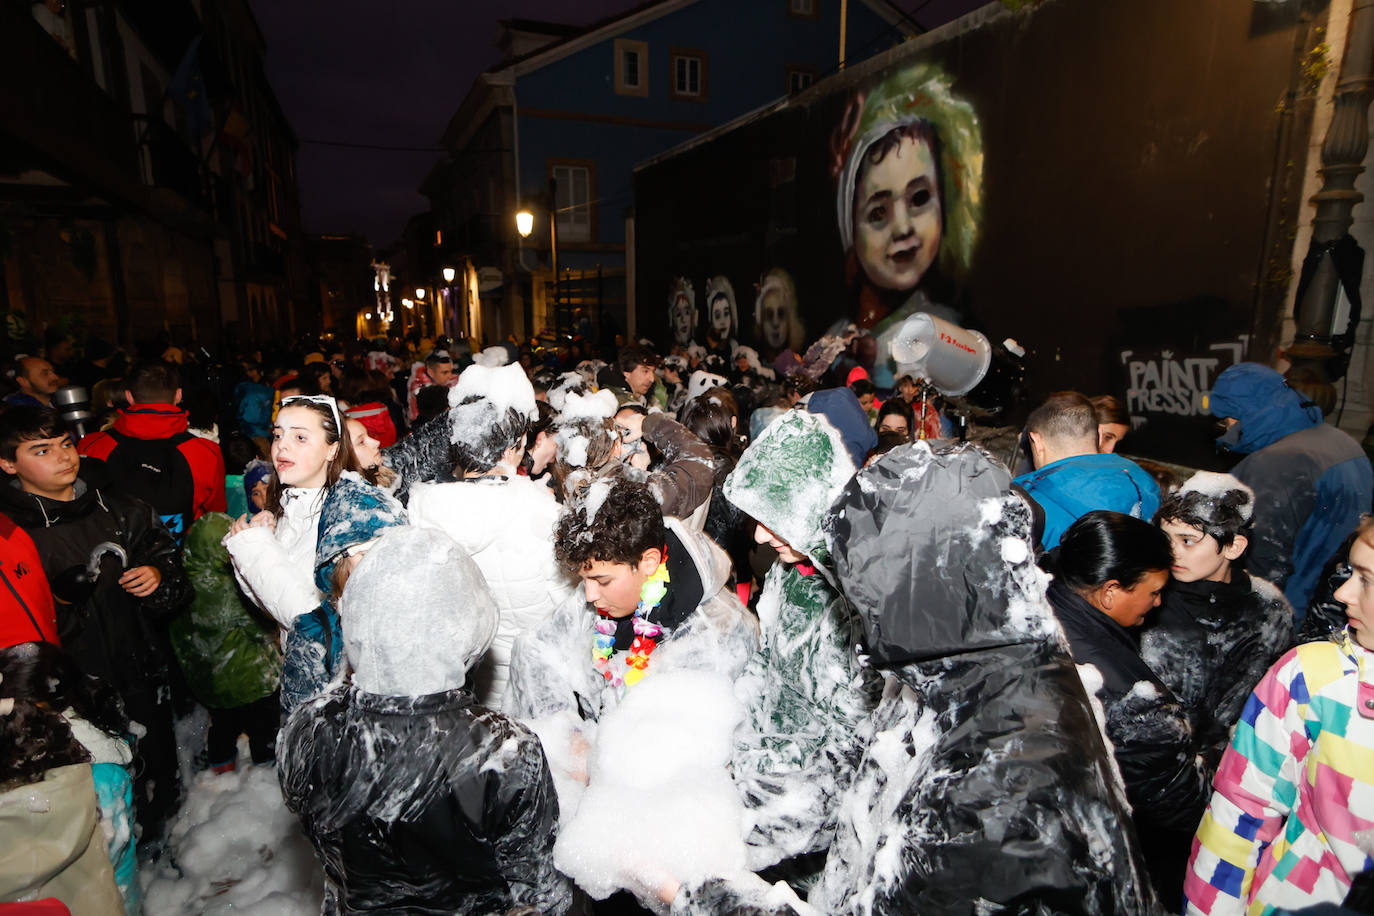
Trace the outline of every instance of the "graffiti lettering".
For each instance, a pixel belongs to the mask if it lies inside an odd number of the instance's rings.
[[[1127,409],[1133,417],[1161,414],[1188,417],[1206,415],[1204,404],[1212,383],[1220,372],[1239,359],[1244,350],[1246,340],[1242,335],[1240,339],[1211,344],[1208,355],[1182,355],[1169,350],[1138,354],[1133,351],[1122,351],[1121,357],[1127,378]]]

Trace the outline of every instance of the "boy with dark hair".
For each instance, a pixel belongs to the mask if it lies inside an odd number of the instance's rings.
[[[540,735],[559,790],[561,835],[554,862],[598,899],[617,889],[632,889],[644,900],[671,900],[679,876],[667,834],[691,830],[703,854],[744,857],[739,825],[744,811],[725,773],[725,758],[707,759],[712,749],[728,749],[740,713],[731,711],[733,686],[756,647],[758,624],[728,587],[729,558],[705,536],[664,515],[648,485],[618,474],[595,479],[570,498],[555,533],[555,554],[565,569],[581,578],[583,585],[539,627],[515,641],[506,708]],[[638,821],[633,863],[613,844],[596,844],[594,837],[603,834],[607,807],[625,796],[624,773],[653,773],[674,791],[660,796]],[[630,744],[614,743],[614,767],[607,767],[595,744],[628,732],[636,736]],[[732,812],[708,824],[701,812]],[[691,747],[682,747],[682,730],[691,732]]]
[[[189,413],[179,405],[183,397],[177,368],[157,361],[136,366],[126,378],[128,406],[119,410],[113,429],[84,436],[77,447],[82,457],[104,464],[111,485],[151,505],[179,542],[192,522],[206,512],[227,511],[224,459],[217,444],[189,433]]]
[[[1164,500],[1154,520],[1169,538],[1174,557],[1171,576],[1158,610],[1151,614],[1141,634],[1141,653],[1144,660],[1184,705],[1201,745],[1217,758],[1226,747],[1230,729],[1239,719],[1249,695],[1271,665],[1293,642],[1292,611],[1280,591],[1268,581],[1245,573],[1243,565],[1255,502],[1254,492],[1231,475],[1198,471],[1184,486]]]
[[[0,487],[0,510],[28,532],[35,544],[57,601],[57,628],[62,646],[85,673],[105,679],[120,693],[129,716],[147,729],[137,745],[142,762],[135,788],[137,816],[147,838],[156,837],[177,804],[179,789],[172,709],[168,687],[168,659],[159,624],[184,606],[191,594],[173,539],[149,505],[115,490],[101,490],[80,477],[78,452],[55,412],[48,408],[17,407],[0,414],[0,469],[18,479]]]
[[[1148,520],[1159,506],[1159,488],[1151,476],[1132,461],[1112,453],[1099,454],[1098,416],[1090,399],[1075,391],[1054,392],[1028,416],[1026,427],[1034,470],[1016,477],[1012,482],[1024,489],[1044,511],[1045,523],[1041,543],[1045,551],[1057,546],[1063,533],[1079,518],[1093,510],[1109,510]]]

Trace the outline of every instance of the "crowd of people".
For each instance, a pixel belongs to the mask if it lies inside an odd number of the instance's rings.
[[[599,359],[508,343],[477,350],[461,340],[304,341],[289,351],[238,352],[231,361],[161,343],[129,360],[111,347],[53,337],[12,360],[0,432],[0,899],[75,913],[141,913],[141,870],[178,868],[168,829],[186,791],[182,771],[272,767],[325,876],[321,913],[567,914],[1168,913],[1374,912],[1374,663],[1374,477],[1366,454],[1273,369],[1245,362],[1224,371],[1209,396],[1224,448],[1244,457],[1227,473],[1173,469],[1116,454],[1132,423],[1115,397],[1051,393],[1001,450],[919,377],[879,390],[851,333],[764,364],[748,346],[659,354],[644,340]],[[201,707],[209,713],[203,746],[189,747],[177,723]]]

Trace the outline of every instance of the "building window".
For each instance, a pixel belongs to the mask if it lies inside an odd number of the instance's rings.
[[[435,235],[435,239],[434,244],[436,247],[443,245],[443,235],[441,230],[436,230]]]
[[[620,95],[648,97],[648,46],[646,42],[623,39],[616,39],[613,44],[615,92]]]
[[[810,69],[789,67],[786,74],[787,92],[790,94],[800,92],[812,85],[815,80],[815,73]]]
[[[556,183],[556,194],[555,205],[559,243],[590,242],[593,238],[593,203],[595,179],[595,166],[590,161],[562,162],[551,164],[549,173]]]
[[[794,17],[813,19],[817,18],[817,4],[820,0],[786,0],[788,7],[788,14]]]
[[[693,49],[672,49],[670,52],[672,96],[676,98],[704,101],[707,94],[707,60],[705,51]]]

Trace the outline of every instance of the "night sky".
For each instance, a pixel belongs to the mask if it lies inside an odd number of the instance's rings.
[[[312,140],[436,149],[443,129],[477,74],[501,60],[495,44],[498,18],[536,18],[585,25],[636,5],[636,0],[438,0],[395,0],[387,4],[352,0],[250,0],[267,42],[266,69],[279,99],[302,142],[297,159],[305,231],[315,233],[363,233],[379,248],[398,238],[408,217],[427,208],[427,200],[416,191],[439,152],[380,151],[333,147],[307,142]],[[979,5],[976,0],[900,0],[899,6],[928,28]]]

